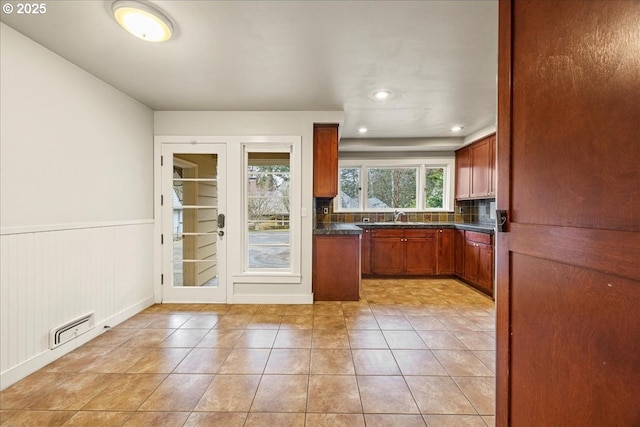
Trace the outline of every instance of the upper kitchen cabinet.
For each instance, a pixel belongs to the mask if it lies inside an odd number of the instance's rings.
[[[314,124],[313,161],[314,170],[313,189],[313,196],[319,198],[332,198],[338,195],[338,124]]]
[[[478,199],[495,197],[495,156],[496,136],[493,134],[461,149],[456,152],[456,199]]]

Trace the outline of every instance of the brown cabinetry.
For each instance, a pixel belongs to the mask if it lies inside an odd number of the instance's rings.
[[[313,196],[320,198],[332,198],[336,196],[338,191],[338,124],[314,124],[313,151]]]
[[[444,275],[453,274],[454,268],[454,261],[453,254],[454,250],[453,229],[420,229],[398,228],[366,229],[363,235],[363,260],[362,275]]]
[[[312,285],[315,301],[359,301],[360,281],[360,234],[350,234],[348,235],[313,235],[313,262]]]
[[[455,242],[454,244],[455,248],[454,252],[455,254],[455,274],[460,277],[464,277],[464,259],[465,237],[465,230],[455,230],[454,238]]]
[[[451,229],[440,229],[438,232],[438,246],[437,269],[437,275],[449,275],[454,274],[454,246],[455,248],[454,240],[455,230]]]
[[[456,240],[456,274],[460,276],[463,280],[489,295],[493,296],[494,262],[493,263],[494,256],[492,235],[470,231],[464,231],[464,239],[458,237]]]
[[[468,146],[461,149],[456,152],[456,199],[473,199],[495,197],[495,153],[496,139],[495,134],[475,142]]]

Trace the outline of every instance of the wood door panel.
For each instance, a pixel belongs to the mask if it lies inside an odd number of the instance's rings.
[[[491,186],[491,150],[490,141],[487,139],[475,144],[471,145],[471,197],[485,197],[490,194]]]
[[[567,425],[592,426],[640,426],[640,339],[640,169],[637,162],[640,157],[640,59],[637,48],[640,1],[569,1],[499,0],[498,124],[497,141],[498,175],[498,208],[508,211],[507,232],[497,234],[497,353],[496,426],[535,426]]]
[[[314,296],[314,300],[327,301],[358,301],[360,286],[360,235],[315,235],[313,239],[313,265],[312,284]]]
[[[511,152],[514,171],[511,184],[513,221],[521,223],[640,231],[640,144],[637,139],[640,134],[640,56],[638,52],[638,23],[640,19],[640,4],[636,1],[591,1],[518,1],[514,3],[514,26],[516,33],[513,60],[513,139],[521,142],[514,145]],[[615,141],[628,141],[620,153],[620,143]]]
[[[511,343],[512,376],[511,387],[512,396],[511,425],[549,426],[556,425],[604,426],[640,425],[640,413],[637,400],[640,395],[640,381],[636,381],[640,367],[640,339],[628,325],[640,325],[640,287],[637,282],[581,268],[513,252],[511,256],[512,271],[516,272],[511,282],[511,311],[513,335]]]
[[[404,242],[399,238],[378,238],[372,237],[371,242],[371,269],[374,274],[401,274],[404,270]]]
[[[409,238],[405,239],[405,272],[408,274],[423,275],[432,275],[437,273],[437,239],[433,237],[431,238]]]

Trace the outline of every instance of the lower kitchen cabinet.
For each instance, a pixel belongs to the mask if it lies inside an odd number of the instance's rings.
[[[454,238],[456,230],[450,229],[440,229],[438,232],[438,247],[437,270],[437,275],[450,275],[454,274],[455,266],[454,250],[455,246]]]
[[[360,256],[360,234],[348,234],[346,235],[313,235],[313,260],[312,287],[315,301],[358,301],[359,297],[361,277]]]
[[[464,231],[464,247],[457,247],[455,251],[462,252],[464,268],[462,274],[456,272],[464,280],[488,295],[493,296],[494,262],[494,256],[492,235],[470,231]]]
[[[455,267],[454,271],[455,275],[460,276],[460,277],[464,276],[464,260],[465,238],[465,231],[456,229],[454,232],[454,248]]]
[[[375,229],[370,231],[368,239],[370,239],[368,256],[370,263],[363,269],[363,274],[384,275],[424,275],[451,274],[444,272],[439,274],[439,256],[441,251],[446,264],[451,263],[449,259],[452,255],[453,246],[445,243],[440,247],[438,230],[432,229],[405,229],[396,227],[392,229]],[[449,269],[449,266],[445,265],[444,270]]]
[[[367,275],[371,274],[371,230],[366,228],[362,232],[361,249],[361,271],[362,275]]]

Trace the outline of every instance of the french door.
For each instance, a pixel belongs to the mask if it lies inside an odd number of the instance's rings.
[[[162,238],[162,302],[226,302],[226,211],[225,184],[226,148],[225,144],[162,144],[161,188],[162,196],[161,216]]]

